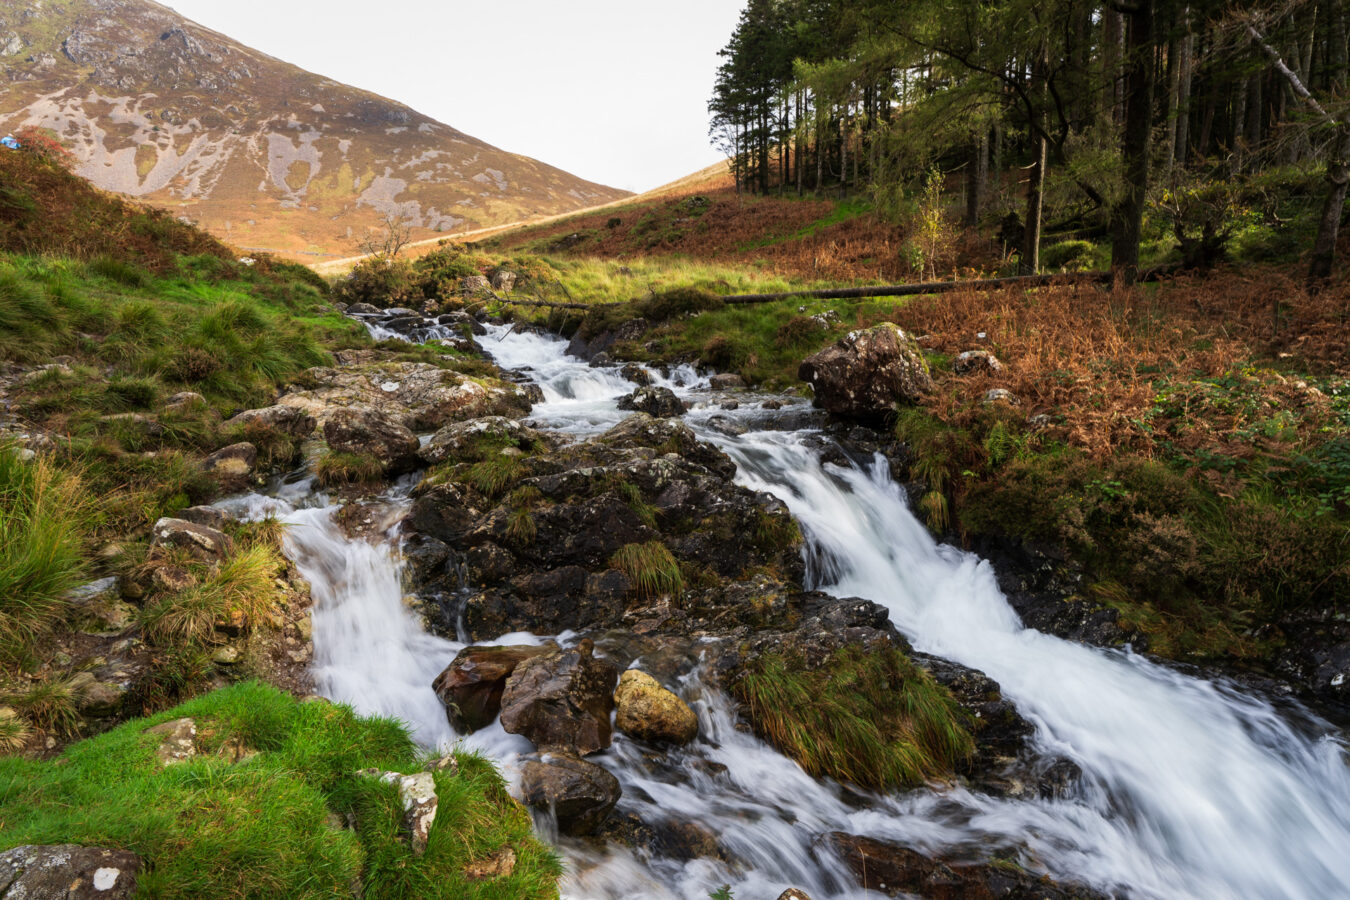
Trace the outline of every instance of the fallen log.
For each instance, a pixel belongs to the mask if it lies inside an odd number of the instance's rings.
[[[934,294],[961,290],[992,291],[1010,287],[1024,287],[1029,288],[1071,284],[1103,284],[1112,282],[1113,275],[1108,272],[1084,272],[1078,273],[1013,276],[957,281],[942,281],[905,284],[779,292],[775,293],[727,295],[718,298],[726,304],[754,304],[796,299],[860,299]],[[623,300],[589,304],[572,301],[518,300],[491,294],[494,301],[518,306],[586,310],[627,305]]]
[[[857,299],[920,295],[965,290],[990,291],[1010,287],[1038,287],[1062,284],[1087,283],[1109,283],[1113,275],[1103,272],[1088,272],[1084,273],[1017,276],[959,281],[947,281],[863,287],[784,292],[767,294],[730,295],[720,298],[727,304],[753,304],[792,299]]]

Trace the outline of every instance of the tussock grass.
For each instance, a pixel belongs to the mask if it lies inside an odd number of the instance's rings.
[[[958,764],[975,751],[964,714],[947,691],[899,651],[890,647],[867,650],[851,647],[834,652],[820,667],[808,669],[802,660],[776,652],[753,659],[732,687],[757,733],[816,776],[827,776],[877,790],[910,786],[949,776]]]
[[[633,584],[635,592],[641,597],[652,598],[667,596],[678,598],[684,591],[684,582],[679,563],[664,544],[657,540],[645,543],[625,545],[616,552],[609,562],[612,567],[625,573]]]
[[[72,679],[53,677],[19,686],[7,687],[0,691],[0,702],[11,708],[33,725],[43,730],[69,735],[77,731],[79,720],[78,710],[79,692]]]
[[[625,503],[629,506],[642,522],[649,527],[657,527],[657,511],[656,507],[647,502],[640,488],[630,482],[625,481],[618,484],[618,490]]]
[[[321,484],[328,487],[335,487],[351,484],[370,484],[382,480],[384,476],[384,465],[379,459],[371,455],[346,452],[329,451],[319,458],[314,465],[315,474]]]
[[[518,457],[498,452],[470,466],[463,477],[463,481],[488,497],[498,497],[516,484],[525,474],[525,467]]]
[[[414,857],[397,831],[401,813],[394,788],[356,773],[366,768],[415,773],[422,761],[403,727],[391,720],[358,718],[349,708],[326,703],[300,703],[272,687],[245,682],[69,747],[59,759],[47,762],[0,757],[0,847],[68,842],[129,849],[147,861],[140,888],[146,896],[216,900],[247,898],[329,898],[357,893],[368,898],[479,898],[485,900],[556,897],[560,863],[533,835],[529,814],[509,797],[499,774],[479,756],[458,754],[459,774],[435,773],[440,806],[425,855]],[[158,765],[146,727],[181,717],[193,717],[198,729],[197,758],[168,768]],[[506,878],[471,883],[464,875],[465,865],[508,845],[516,851],[516,870]],[[355,830],[331,823],[332,815],[356,820]],[[254,755],[236,763],[239,748]]]
[[[31,728],[14,710],[7,707],[0,707],[0,755],[10,754],[22,749],[31,735]]]
[[[147,602],[140,621],[151,640],[170,645],[204,644],[212,642],[216,623],[223,622],[251,627],[259,623],[275,609],[282,595],[276,581],[282,566],[277,545],[274,540],[270,543],[259,543],[236,551],[230,558],[200,575],[197,584],[183,591],[159,596]]]
[[[83,553],[89,502],[78,479],[58,471],[48,458],[38,457],[25,462],[14,447],[0,445],[0,660],[13,660],[30,654],[36,641],[60,619],[65,609],[64,596],[79,583],[84,571]]]
[[[534,486],[523,486],[515,489],[510,495],[507,502],[509,513],[506,535],[516,545],[527,545],[533,542],[537,534],[537,526],[532,511],[543,499],[542,493]]]

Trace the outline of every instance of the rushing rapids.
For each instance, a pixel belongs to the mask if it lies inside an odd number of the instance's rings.
[[[787,886],[803,887],[815,899],[867,896],[817,836],[834,829],[896,840],[920,850],[975,857],[997,850],[1016,853],[1026,866],[1135,898],[1331,898],[1350,891],[1350,777],[1345,748],[1331,728],[1306,717],[1296,726],[1269,704],[1225,682],[1194,678],[1128,653],[1084,647],[1024,629],[998,589],[990,566],[971,554],[937,544],[910,511],[883,464],[866,470],[823,465],[804,432],[756,430],[757,411],[724,412],[706,404],[706,382],[686,369],[653,380],[693,400],[689,424],[736,460],[739,482],[783,499],[804,527],[812,587],[880,602],[918,649],[986,671],[1037,727],[1036,742],[1048,754],[1071,758],[1085,773],[1070,797],[1004,800],[953,786],[873,797],[813,778],[762,742],[736,728],[732,704],[693,673],[680,691],[700,717],[700,739],[655,761],[622,735],[596,760],[616,775],[624,788],[620,812],[675,814],[716,834],[728,860],[662,858],[561,840],[570,868],[563,894],[575,898],[644,897],[703,899],[724,883],[742,900],[774,897]],[[313,587],[316,687],[323,694],[366,713],[400,717],[428,747],[456,741],[430,682],[464,645],[426,634],[405,605],[394,536],[384,544],[349,539],[335,526],[333,506],[305,480],[271,497],[252,496],[228,501],[238,515],[276,514],[289,524],[286,550]],[[544,393],[530,420],[540,429],[594,433],[623,418],[614,401],[634,387],[611,369],[597,369],[565,356],[563,341],[491,326],[483,344],[503,368],[525,370]],[[509,774],[530,743],[493,725],[464,741],[498,760]],[[513,634],[492,643],[535,642],[537,637]],[[407,485],[390,492],[390,503],[404,502]],[[717,426],[714,416],[730,417],[742,427]]]

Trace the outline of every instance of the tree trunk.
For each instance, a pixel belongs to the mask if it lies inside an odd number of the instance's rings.
[[[1037,113],[1039,128],[1032,130],[1033,162],[1028,182],[1026,214],[1026,223],[1022,253],[1022,270],[1024,274],[1036,274],[1041,266],[1039,258],[1042,228],[1043,198],[1046,166],[1048,160],[1047,119],[1049,59],[1047,46],[1043,43],[1032,71],[1032,80],[1039,100]]]
[[[977,227],[986,186],[988,171],[988,133],[982,130],[974,139],[972,146],[972,157],[968,167],[965,226],[969,228]]]
[[[1112,269],[1123,284],[1131,284],[1137,279],[1143,217],[1149,181],[1149,149],[1154,91],[1154,0],[1141,0],[1128,18],[1128,41],[1126,115],[1122,140],[1122,156],[1126,183],[1124,196],[1115,210],[1113,226]]]
[[[1186,32],[1180,42],[1180,74],[1177,94],[1178,102],[1173,160],[1174,164],[1184,166],[1188,159],[1188,145],[1190,134],[1191,98],[1193,75],[1194,37],[1190,32],[1189,8],[1183,12],[1183,26]]]
[[[841,159],[840,172],[839,194],[841,198],[846,197],[848,188],[847,182],[848,178],[848,104],[846,101],[841,118],[839,134],[840,138],[839,142]]]
[[[1339,122],[1336,129],[1336,136],[1327,165],[1326,177],[1328,184],[1328,192],[1319,221],[1319,226],[1310,263],[1309,276],[1310,285],[1315,287],[1331,276],[1340,225],[1350,178],[1350,124]]]

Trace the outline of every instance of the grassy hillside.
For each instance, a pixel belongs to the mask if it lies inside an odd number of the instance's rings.
[[[139,895],[166,898],[325,898],[355,893],[368,898],[477,898],[495,900],[557,897],[558,858],[534,836],[529,814],[507,796],[500,774],[482,757],[457,753],[454,769],[433,770],[439,806],[425,854],[414,855],[399,832],[402,809],[396,787],[359,773],[368,768],[414,774],[427,764],[398,722],[355,717],[348,708],[320,702],[302,703],[269,686],[246,682],[80,743],[50,762],[0,755],[0,846],[71,843],[130,850],[140,855],[149,871],[139,878]],[[190,717],[196,728],[193,758],[166,767],[156,756],[157,740],[149,728]],[[472,866],[506,849],[514,853],[514,869],[505,877],[474,877]]]

